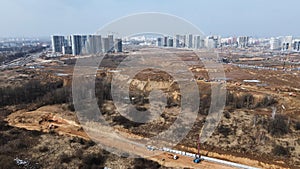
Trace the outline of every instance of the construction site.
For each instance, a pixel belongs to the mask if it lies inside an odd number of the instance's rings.
[[[13,61],[6,65],[1,67],[0,78],[0,101],[1,105],[0,114],[0,136],[0,165],[5,164],[4,168],[143,168],[264,168],[272,169],[287,168],[300,168],[300,97],[300,54],[294,54],[271,56],[256,53],[254,58],[243,53],[214,49],[219,54],[217,58],[211,58],[207,55],[199,58],[196,52],[205,52],[200,50],[196,51],[185,49],[165,49],[164,52],[174,54],[186,64],[193,77],[185,79],[187,83],[192,82],[196,83],[199,90],[200,101],[197,116],[193,117],[195,121],[186,136],[174,147],[160,147],[148,144],[152,138],[169,129],[175,122],[180,113],[182,90],[174,77],[167,72],[152,68],[144,69],[131,78],[116,75],[123,71],[118,66],[125,63],[128,56],[133,57],[138,54],[147,56],[156,55],[167,55],[154,47],[141,47],[127,52],[105,55],[94,75],[82,73],[82,78],[93,77],[95,89],[93,94],[89,94],[89,86],[82,80],[83,95],[94,95],[101,114],[97,114],[93,111],[85,110],[87,112],[84,127],[78,116],[78,108],[74,106],[72,89],[74,69],[77,60],[96,56],[88,56],[84,57],[67,55],[53,58],[46,57],[44,53]],[[203,143],[200,139],[201,131],[209,115],[212,99],[212,88],[221,84],[226,92],[224,96],[224,108],[221,113],[221,119],[211,136]],[[129,86],[128,95],[123,101],[133,106],[140,114],[128,112],[128,116],[135,120],[124,117],[112,96],[112,84],[115,77],[127,82]],[[222,65],[225,77],[218,79],[210,77],[205,61],[214,62]],[[155,101],[151,104],[150,93],[155,90],[166,98],[165,105],[156,108],[163,111],[159,114],[147,113],[153,105],[161,105],[159,101]],[[137,122],[139,118],[150,119],[147,123]],[[178,62],[172,61],[159,64],[167,66]],[[180,74],[182,70],[174,70],[173,74]],[[108,125],[102,126],[103,119]],[[94,118],[90,122],[88,117]],[[133,156],[140,158],[127,158]],[[156,64],[155,58],[152,64]],[[137,145],[136,140],[140,141]]]

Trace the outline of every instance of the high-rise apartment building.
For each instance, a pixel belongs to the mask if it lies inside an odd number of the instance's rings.
[[[80,55],[82,51],[83,46],[82,45],[82,36],[80,35],[72,35],[72,54],[75,55]]]
[[[292,45],[293,37],[291,36],[286,36],[282,38],[281,47],[282,51],[292,50],[290,49],[292,49]]]
[[[168,37],[166,36],[164,37],[163,46],[166,47],[168,46]]]
[[[66,42],[64,36],[53,35],[51,38],[52,42],[52,52],[55,53],[57,52],[62,53],[62,50],[63,46],[66,46]]]
[[[175,38],[175,47],[178,48],[182,45],[179,44],[181,44],[180,40],[181,42],[180,35],[176,35]]]
[[[300,39],[297,39],[293,41],[293,50],[297,52],[300,52]]]
[[[174,42],[173,38],[169,38],[168,41],[168,47],[173,47],[174,46]]]
[[[237,43],[238,41],[238,46],[239,48],[243,48],[248,47],[249,43],[249,37],[247,36],[240,36],[239,38],[238,36]]]
[[[210,49],[215,48],[219,47],[218,46],[218,37],[214,36],[208,36],[207,38],[206,36],[205,43],[205,47]]]
[[[122,44],[122,39],[118,38],[116,39],[115,40],[115,51],[118,52],[122,52],[122,47],[123,49]]]
[[[108,35],[109,45],[109,51],[107,52],[113,52],[114,50],[114,40],[113,35]]]
[[[156,42],[158,47],[162,47],[162,39],[163,38],[159,37],[157,38],[157,42]]]
[[[195,37],[194,35],[194,48],[196,49],[200,49],[202,46],[202,40],[200,35],[196,35]]]
[[[110,52],[111,48],[110,47],[109,38],[108,37],[104,37],[103,39],[102,37],[102,50],[105,54],[106,53]]]
[[[88,35],[87,37],[87,41],[85,45],[85,53],[88,54],[97,54],[102,52],[102,44],[101,35]]]
[[[194,35],[190,34],[188,36],[188,42],[187,47],[189,48],[193,48],[193,36]]]
[[[273,50],[277,50],[281,49],[281,43],[279,39],[277,38],[271,38],[270,41],[270,49]]]
[[[187,36],[185,35],[182,36],[182,40],[183,42],[182,47],[187,47],[188,46],[187,43]]]
[[[72,36],[70,35],[68,36],[66,36],[67,46],[71,47],[72,45]]]

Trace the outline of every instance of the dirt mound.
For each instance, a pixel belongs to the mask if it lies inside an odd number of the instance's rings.
[[[86,139],[90,139],[89,138],[78,123],[76,122],[76,118],[75,114],[69,111],[63,109],[64,106],[46,106],[33,111],[28,112],[25,110],[21,110],[13,113],[9,115],[6,119],[9,125],[21,128],[25,128],[28,130],[35,130],[45,132],[56,132],[60,134],[64,134],[81,137]]]

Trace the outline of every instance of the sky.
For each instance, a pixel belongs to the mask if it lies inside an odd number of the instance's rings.
[[[265,37],[290,35],[300,37],[300,27],[299,14],[300,0],[199,0],[0,0],[0,14],[1,18],[0,31],[0,37],[47,37],[53,34],[69,35],[70,34],[89,34],[94,33],[100,28],[106,24],[121,17],[137,13],[146,12],[159,12],[166,13],[178,16],[187,20],[195,25],[207,35],[211,34],[225,36],[240,36],[245,35],[255,37]]]

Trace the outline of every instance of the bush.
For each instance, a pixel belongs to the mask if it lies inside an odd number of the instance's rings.
[[[230,112],[226,111],[224,111],[224,116],[226,119],[230,119],[231,117]]]
[[[77,149],[74,154],[75,157],[79,159],[82,159],[83,151],[82,149]]]
[[[93,141],[91,139],[90,141],[89,139],[86,143],[86,144],[88,147],[92,147],[93,146],[97,144]]]
[[[281,136],[287,134],[289,131],[288,125],[286,121],[286,118],[284,116],[280,115],[277,115],[275,119],[270,121],[268,125],[268,131],[271,135],[276,136]]]
[[[218,128],[218,132],[222,134],[226,137],[230,134],[232,130],[230,129],[232,128],[222,125]]]
[[[260,101],[259,100],[255,100],[254,96],[250,93],[244,93],[241,95],[234,94],[233,92],[227,92],[226,100],[226,104],[227,106],[231,106],[234,108],[239,108],[237,109],[244,108],[253,109],[259,107],[268,107],[275,104],[277,102],[274,97],[267,95]]]
[[[300,130],[300,122],[296,122],[295,127],[296,130]]]
[[[272,153],[277,156],[282,156],[289,157],[290,155],[289,149],[284,147],[280,145],[277,145],[273,148]]]
[[[52,93],[57,89],[59,89],[63,87],[63,81],[61,80],[56,82],[52,82],[44,84],[42,83],[38,80],[31,80],[28,82],[23,84],[22,86],[18,87],[14,87],[14,88],[9,86],[7,87],[0,87],[0,107],[3,107],[9,105],[23,104],[32,103],[37,101],[46,94],[48,93]],[[63,94],[67,93],[71,93],[67,91],[59,91],[54,94]],[[60,101],[63,99],[59,100]]]
[[[60,156],[60,162],[63,163],[69,163],[72,159],[72,157],[64,153],[63,152]]]
[[[267,107],[275,104],[278,102],[275,100],[276,99],[271,96],[265,96],[261,103],[260,104],[261,107]]]
[[[159,168],[162,166],[159,163],[145,159],[141,158],[137,158],[139,159],[134,159],[133,164],[133,169],[150,169],[155,168]]]
[[[19,168],[16,164],[13,158],[6,155],[0,155],[0,166],[1,164],[0,168],[3,169],[10,169]]]
[[[91,153],[93,154],[88,154],[84,156],[82,161],[83,161],[84,164],[90,166],[96,165],[100,166],[98,165],[103,165],[105,162],[106,161],[105,157],[104,157],[99,153]]]
[[[40,152],[45,152],[49,151],[49,149],[45,144],[44,146],[40,146],[39,149]]]
[[[73,112],[75,112],[75,108],[73,103],[71,103],[68,105],[68,109]]]
[[[24,149],[29,147],[29,145],[28,141],[25,141],[21,139],[17,139],[12,141],[9,143],[9,144],[12,149],[14,150],[18,149],[16,150]]]
[[[73,137],[68,141],[71,143],[80,143],[81,145],[85,145],[85,141],[86,142],[83,138],[77,137]]]
[[[252,108],[253,107],[254,99],[253,95],[248,93],[246,95],[245,93],[242,97],[243,103],[243,107],[248,108]]]

